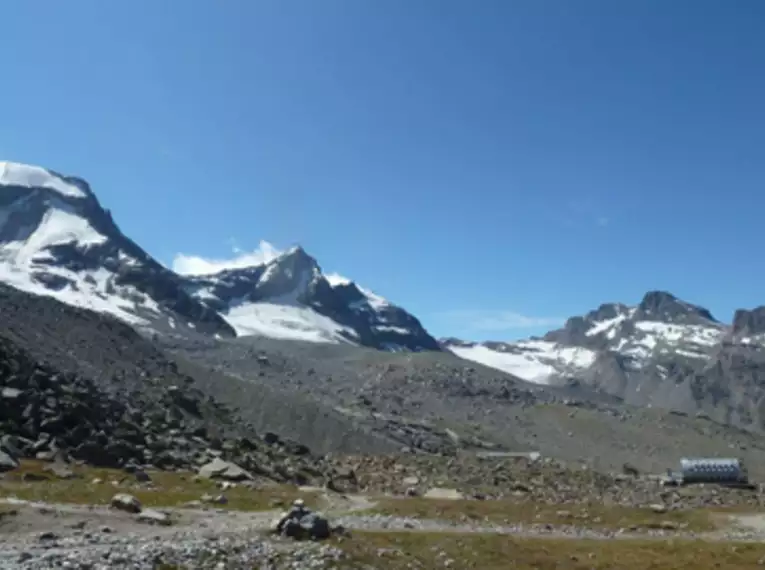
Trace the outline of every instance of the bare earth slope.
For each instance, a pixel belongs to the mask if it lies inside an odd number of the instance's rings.
[[[193,345],[175,343],[172,350],[195,362],[252,383],[253,388],[264,385],[309,397],[354,419],[359,426],[371,426],[390,437],[396,437],[406,423],[414,421],[450,436],[456,447],[478,449],[495,445],[510,451],[536,451],[566,460],[586,460],[599,469],[620,469],[624,461],[658,473],[675,466],[681,457],[698,455],[743,456],[753,472],[765,475],[765,445],[752,433],[705,419],[667,411],[623,405],[619,400],[581,387],[550,387],[525,382],[507,374],[443,353],[389,353],[327,344],[301,343],[252,338]],[[414,439],[423,437],[422,429],[414,433]],[[449,451],[441,446],[433,451]]]

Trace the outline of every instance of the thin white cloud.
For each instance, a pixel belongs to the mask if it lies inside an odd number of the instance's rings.
[[[283,252],[270,243],[261,240],[258,247],[251,251],[243,251],[232,240],[232,257],[227,259],[205,258],[200,256],[188,255],[180,253],[175,256],[172,263],[172,270],[181,275],[205,275],[219,272],[223,270],[255,266],[265,264],[277,257]]]
[[[563,323],[565,319],[553,317],[540,317],[524,315],[513,311],[503,310],[492,311],[488,310],[454,310],[441,313],[438,317],[442,320],[449,322],[452,326],[473,332],[490,332],[558,326]]]

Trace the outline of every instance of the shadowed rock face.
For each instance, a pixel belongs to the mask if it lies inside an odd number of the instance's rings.
[[[740,309],[735,312],[732,325],[732,332],[737,335],[743,336],[754,335],[759,335],[765,333],[765,306],[761,306],[751,310]]]
[[[640,320],[666,322],[681,324],[704,324],[718,322],[707,309],[681,301],[672,294],[662,291],[651,291],[646,294],[637,309],[633,319]]]

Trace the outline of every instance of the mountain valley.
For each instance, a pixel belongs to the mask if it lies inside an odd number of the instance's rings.
[[[738,311],[731,326],[718,322],[708,311],[660,291],[649,292],[638,305],[607,304],[539,338],[513,343],[434,339],[414,315],[350,280],[324,273],[315,259],[297,246],[262,264],[204,275],[180,275],[163,266],[122,233],[85,181],[36,167],[2,162],[0,168],[0,276],[5,336],[36,358],[61,370],[92,378],[109,390],[124,384],[140,390],[147,377],[173,378],[236,410],[248,431],[276,432],[305,444],[318,453],[407,451],[444,454],[466,451],[538,452],[568,460],[588,460],[601,469],[613,469],[629,460],[642,468],[662,470],[686,450],[717,454],[735,450],[765,470],[755,435],[763,429],[763,310]],[[91,310],[104,315],[108,323],[125,323],[125,332],[104,334],[104,326]],[[130,326],[141,335],[128,341]]]

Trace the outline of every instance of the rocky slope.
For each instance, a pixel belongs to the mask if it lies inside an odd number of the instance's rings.
[[[66,463],[73,459],[95,466],[130,469],[147,466],[162,469],[193,469],[224,457],[266,479],[298,483],[323,482],[325,474],[308,449],[270,433],[261,438],[250,432],[249,436],[234,436],[247,431],[237,424],[235,414],[190,386],[165,385],[158,379],[150,379],[141,390],[131,390],[121,386],[113,391],[106,391],[95,381],[75,374],[58,372],[48,366],[37,363],[23,350],[7,339],[0,338],[0,441],[0,471],[13,470],[23,457],[59,462],[52,472],[59,477],[68,477]]]
[[[267,450],[270,456],[260,464],[276,466],[291,455],[290,450],[312,462],[306,448],[286,438],[275,437],[266,427],[279,423],[268,420],[295,406],[292,400],[269,395],[267,389],[249,388],[271,406],[261,422],[249,422],[232,408],[210,394],[238,394],[240,381],[170,359],[162,351],[121,321],[104,314],[70,306],[48,297],[35,296],[0,284],[0,434],[14,439],[12,445],[27,456],[64,450],[72,456],[100,465],[121,465],[129,461],[165,468],[194,465],[205,458],[210,450],[229,440],[226,450],[243,453],[233,458],[246,463]],[[308,425],[315,416],[322,417],[322,425],[302,428],[304,432],[316,431],[321,442],[327,440],[342,448],[340,440],[351,449],[374,448],[375,436],[366,437],[352,426],[334,423],[319,412],[299,420]],[[215,390],[204,390],[211,378],[216,384]],[[381,449],[396,449],[391,443]],[[309,402],[301,409],[311,411]],[[283,457],[277,449],[289,451]]]
[[[107,397],[130,402],[136,396],[142,404],[138,408],[149,406],[161,411],[170,390],[176,387],[195,401],[206,402],[210,397],[227,411],[208,416],[210,426],[232,430],[231,437],[274,432],[305,444],[320,455],[330,451],[359,452],[391,452],[406,446],[426,445],[445,450],[451,441],[443,431],[420,437],[417,429],[409,428],[403,436],[392,437],[387,433],[347,415],[301,391],[290,388],[287,382],[264,382],[257,376],[242,378],[229,375],[225,366],[219,372],[177,356],[170,357],[154,342],[138,333],[125,323],[109,315],[68,305],[47,296],[32,295],[0,284],[0,340],[5,340],[22,352],[36,365],[46,366],[55,373],[69,375],[75,383],[82,381]],[[198,347],[217,346],[220,341],[199,334],[196,340],[186,342]],[[272,341],[288,350],[296,343],[292,341]],[[252,356],[255,360],[260,354],[253,352]],[[166,337],[168,342],[179,337]],[[164,423],[155,427],[163,430]],[[219,409],[214,405],[209,412]]]
[[[267,264],[200,277],[180,276],[163,266],[122,233],[85,181],[32,166],[0,161],[0,281],[36,294],[52,296],[63,302],[108,313],[144,330],[192,336],[197,333],[224,338],[240,335],[256,335],[323,342],[344,342],[388,350],[440,350],[439,345],[423,328],[417,319],[402,309],[347,280],[324,276],[315,260],[296,247]]]
[[[687,455],[742,456],[755,473],[765,475],[765,449],[756,434],[698,417],[627,405],[619,399],[585,385],[549,386],[529,383],[492,368],[472,363],[445,352],[389,353],[337,344],[300,343],[258,338],[243,338],[210,344],[178,343],[167,349],[198,365],[258,386],[264,386],[311,400],[364,430],[398,442],[398,446],[446,454],[503,451],[516,452],[539,452],[545,457],[587,462],[598,470],[619,469],[625,461],[659,474]],[[256,396],[245,394],[237,397],[245,409],[258,400]]]
[[[763,308],[737,311],[731,325],[721,323],[706,309],[683,301],[666,292],[654,291],[646,294],[638,305],[605,304],[585,315],[570,318],[563,328],[549,332],[542,338],[512,343],[490,342],[478,344],[449,339],[442,342],[442,346],[462,357],[507,371],[533,382],[555,385],[583,383],[637,406],[658,406],[690,413],[704,413],[719,421],[758,430],[765,428],[765,416],[762,412],[765,401],[765,325]]]

